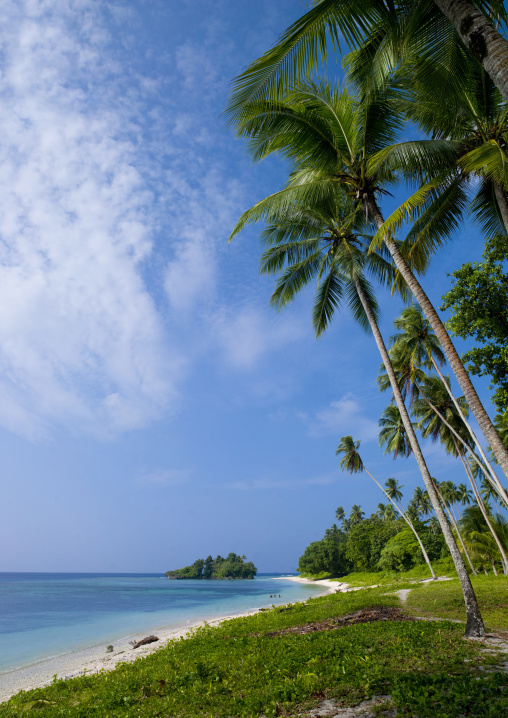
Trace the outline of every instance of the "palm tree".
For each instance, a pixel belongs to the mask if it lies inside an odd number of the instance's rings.
[[[483,564],[485,570],[485,562],[490,563],[497,575],[494,562],[499,559],[499,554],[498,547],[491,534],[487,533],[487,525],[484,514],[481,510],[478,504],[465,508],[460,523],[464,533],[471,547],[473,553]],[[499,522],[500,533],[503,533],[503,521]],[[491,522],[494,517],[490,517]]]
[[[238,125],[238,135],[250,138],[250,145],[254,158],[259,160],[274,152],[286,155],[300,167],[284,190],[263,200],[242,215],[232,235],[240,231],[246,224],[266,217],[275,202],[288,205],[291,201],[321,197],[330,185],[340,185],[361,207],[366,216],[373,221],[402,278],[421,306],[430,322],[471,408],[501,467],[508,476],[508,454],[483,406],[443,324],[412,270],[423,271],[428,261],[431,245],[419,243],[411,248],[411,255],[404,257],[397,242],[383,229],[384,223],[377,200],[398,177],[388,161],[372,164],[373,157],[387,146],[399,128],[401,119],[393,108],[399,88],[391,86],[375,97],[359,103],[344,90],[331,90],[325,81],[303,83],[282,101],[254,102],[244,107]]]
[[[447,452],[460,458],[467,475],[480,508],[484,513],[484,519],[492,533],[494,540],[497,544],[502,558],[503,570],[508,574],[508,559],[490,523],[489,518],[483,506],[479,492],[473,475],[464,457],[465,451],[464,446],[469,446],[461,434],[464,434],[464,424],[461,416],[467,415],[467,407],[462,397],[453,404],[444,388],[447,378],[446,376],[442,382],[438,377],[428,376],[421,389],[422,398],[415,401],[412,408],[414,416],[419,419],[418,426],[424,438],[430,437],[433,441],[440,440]],[[444,486],[448,486],[448,495],[451,499],[452,494],[459,498],[451,482],[445,482]],[[466,550],[455,519],[450,511],[450,516],[467,555]],[[456,407],[457,403],[461,409],[460,416]],[[462,440],[462,445],[458,442],[457,437]],[[446,498],[441,488],[441,494]]]
[[[379,435],[379,445],[385,448],[384,454],[393,454],[394,458],[400,456],[407,457],[412,453],[412,449],[403,418],[399,409],[396,405],[390,404],[383,413],[379,421],[381,429]]]
[[[397,482],[397,480],[393,478],[388,478],[385,484],[385,488],[387,495],[399,504],[402,498],[402,493],[400,489],[404,487]]]
[[[468,0],[433,0],[435,2],[366,0],[355,2],[348,0],[315,0],[312,8],[285,31],[276,45],[248,67],[233,83],[233,92],[226,111],[235,118],[246,102],[276,97],[305,77],[311,75],[327,54],[327,41],[331,40],[333,48],[343,54],[344,46],[360,48],[360,66],[368,66],[371,76],[374,65],[382,79],[415,47],[420,61],[443,53],[448,46],[456,44],[457,35],[468,49],[478,58],[508,101],[508,44],[489,20]],[[482,4],[495,22],[507,20],[503,4],[501,0]],[[478,54],[478,44],[484,49]]]
[[[400,316],[394,322],[394,327],[400,331],[391,337],[391,342],[396,355],[414,367],[433,367],[436,372],[475,444],[496,486],[502,490],[502,486],[487,458],[483,449],[467,419],[466,401],[456,399],[451,389],[449,380],[444,377],[438,365],[444,364],[444,356],[438,341],[428,321],[423,315],[421,308],[411,304],[403,310]],[[423,380],[413,373],[412,377],[413,383]]]
[[[350,525],[358,525],[363,521],[364,517],[364,513],[361,509],[361,507],[357,505],[353,505],[350,514],[349,519]]]
[[[342,237],[342,232],[330,234],[330,226],[326,227],[326,262],[323,257],[322,232],[302,235],[312,244],[312,237],[319,240],[317,247],[306,248],[292,242],[302,231],[293,222],[295,210],[301,216],[323,202],[334,201],[339,186],[358,202],[358,207],[369,212],[366,222],[371,220],[370,199],[386,190],[382,187],[395,179],[387,169],[383,174],[370,174],[367,159],[392,137],[399,123],[397,115],[390,111],[389,93],[362,107],[345,91],[330,90],[326,82],[302,84],[285,102],[254,103],[244,109],[239,133],[250,138],[250,145],[255,158],[259,159],[273,152],[281,152],[293,160],[296,168],[284,189],[264,199],[243,214],[234,229],[231,238],[243,229],[246,224],[263,219],[275,227],[274,243],[286,244],[274,258],[268,256],[264,271],[278,271],[288,264],[272,298],[273,303],[281,309],[312,276],[322,277],[314,310],[314,325],[318,334],[323,331],[344,294],[341,288],[345,286],[356,317],[371,329],[385,365],[409,441],[456,566],[465,597],[467,619],[466,635],[483,635],[484,629],[474,593],[461,556],[441,506],[399,389],[386,347],[377,325],[373,297],[369,298],[370,287],[363,275],[363,270],[373,271],[361,251],[351,252],[352,240]],[[425,258],[414,252],[412,260],[425,267]],[[385,263],[385,281],[392,278],[391,267]],[[387,245],[392,256],[397,243],[390,239]],[[268,226],[268,237],[273,233]],[[344,232],[349,237],[351,229]],[[379,248],[379,260],[383,259]]]
[[[341,469],[349,472],[350,474],[365,471],[367,474],[383,492],[393,506],[400,514],[414,534],[417,540],[425,560],[431,572],[432,578],[436,580],[436,576],[423,544],[412,522],[406,515],[400,506],[397,502],[402,496],[397,483],[395,479],[388,479],[387,483],[388,488],[384,489],[371,473],[365,467],[358,451],[361,442],[353,440],[352,435],[342,437],[336,451],[336,455],[344,455],[340,463]]]
[[[444,481],[439,484],[439,489],[443,503],[447,511],[458,537],[473,574],[477,575],[476,569],[475,569],[465,543],[455,516],[453,512],[453,504],[457,501],[461,500],[461,494],[451,481]]]
[[[341,522],[345,519],[346,515],[343,507],[339,506],[336,510],[335,515],[337,521]]]

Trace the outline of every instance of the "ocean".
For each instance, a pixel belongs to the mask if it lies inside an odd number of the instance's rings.
[[[262,607],[300,601],[324,593],[323,587],[284,580],[281,574],[261,574],[252,580],[169,580],[160,574],[0,573],[0,673],[28,666],[45,659],[101,644],[113,643],[117,639],[144,632],[148,633],[160,627],[181,628],[199,621],[235,614]]]

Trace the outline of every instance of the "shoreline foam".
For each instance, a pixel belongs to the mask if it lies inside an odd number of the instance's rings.
[[[187,637],[193,630],[206,624],[214,626],[226,620],[255,614],[262,608],[271,608],[269,605],[236,614],[228,614],[210,619],[202,620],[185,627],[165,626],[153,630],[160,640],[134,650],[130,642],[141,640],[147,633],[134,633],[115,642],[113,653],[105,653],[105,645],[101,644],[89,648],[77,650],[51,658],[47,658],[27,666],[0,674],[0,702],[4,702],[21,690],[27,691],[46,686],[52,682],[55,676],[59,679],[69,679],[102,671],[112,670],[121,663],[130,662],[146,656],[167,645],[170,641]],[[329,592],[339,590],[344,584],[323,580],[314,581],[294,576],[280,576],[273,580],[283,579],[322,586]]]

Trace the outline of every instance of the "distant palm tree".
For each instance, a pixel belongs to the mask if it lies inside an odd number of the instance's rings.
[[[402,498],[402,493],[400,489],[404,487],[397,482],[397,480],[393,478],[388,478],[385,484],[385,490],[388,496],[399,504]]]
[[[346,516],[344,509],[341,505],[336,509],[335,516],[337,520],[337,521],[342,522]]]
[[[363,520],[365,515],[360,506],[356,505],[353,505],[350,513],[349,520],[351,525],[356,525],[360,524]]]
[[[393,506],[400,514],[414,534],[417,540],[425,560],[431,572],[432,578],[436,579],[435,573],[424,546],[413,524],[398,504],[397,499],[391,496],[365,467],[358,451],[361,442],[353,440],[352,435],[342,437],[336,451],[336,455],[344,455],[340,463],[341,469],[350,473],[360,473],[364,470],[385,495]],[[398,487],[394,486],[394,497],[398,492]],[[387,481],[394,481],[392,478]],[[388,484],[391,488],[394,485]]]

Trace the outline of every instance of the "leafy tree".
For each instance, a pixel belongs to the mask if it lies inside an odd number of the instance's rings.
[[[347,574],[351,569],[351,564],[345,555],[347,539],[347,535],[338,529],[333,527],[327,530],[322,540],[313,542],[307,547],[304,553],[299,559],[298,568],[299,572],[314,575],[322,573],[329,573],[336,576],[341,576]]]
[[[388,570],[407,571],[422,562],[422,553],[413,533],[408,528],[404,528],[387,542],[382,550],[378,565],[382,570]],[[425,545],[426,550],[431,561],[444,557],[448,554],[442,533],[436,536],[424,530],[425,528],[423,524],[417,524],[420,536]]]
[[[471,338],[480,343],[464,354],[462,358],[470,372],[479,376],[489,375],[491,379],[490,389],[495,389],[493,400],[501,413],[508,408],[508,272],[504,266],[508,252],[508,236],[497,235],[488,241],[483,255],[484,261],[475,263],[468,262],[452,274],[455,280],[452,288],[443,297],[442,310],[450,309],[452,315],[447,324],[453,335],[463,338]]]
[[[372,519],[366,519],[365,521],[352,527],[348,534],[346,549],[346,557],[352,564],[355,571],[375,571],[379,569],[378,564],[382,550],[390,538],[398,533],[400,527],[397,522],[387,521],[380,522]]]

